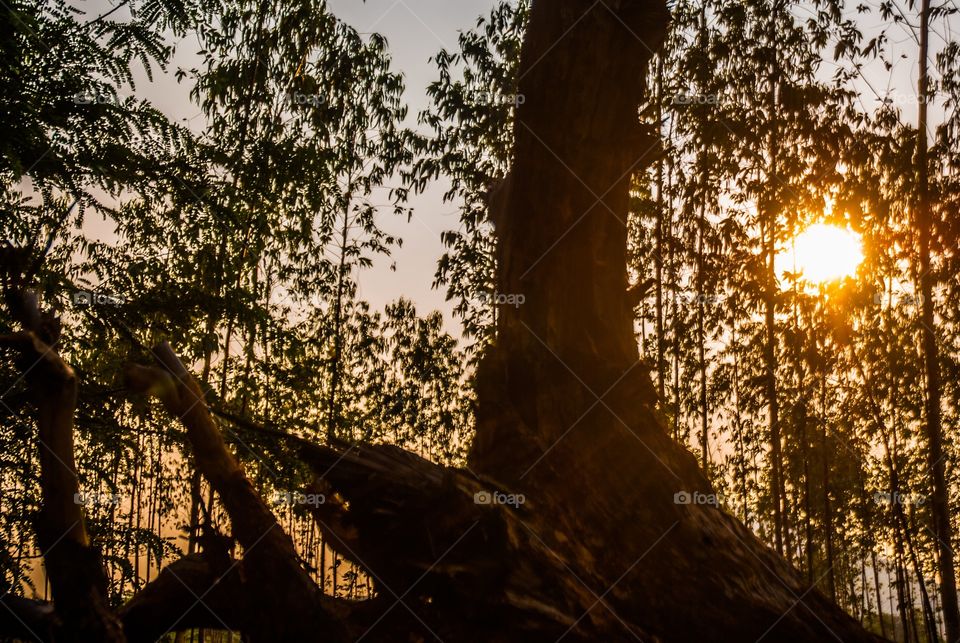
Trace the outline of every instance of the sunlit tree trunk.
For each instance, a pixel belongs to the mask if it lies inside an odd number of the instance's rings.
[[[765,280],[764,307],[765,341],[764,347],[766,392],[768,415],[768,433],[771,449],[771,480],[770,495],[773,508],[775,545],[778,552],[783,555],[785,548],[785,528],[783,515],[785,492],[781,439],[780,413],[777,386],[777,355],[776,351],[777,335],[775,316],[775,308],[777,284],[775,269],[776,239],[776,226],[777,212],[769,196],[763,201],[761,214],[763,221],[761,226],[763,253],[766,271]],[[771,133],[768,137],[768,150],[770,158],[772,180],[767,183],[771,187],[776,180],[775,160],[775,134]],[[770,90],[770,109],[772,114],[776,107],[776,91],[773,86]]]
[[[828,414],[826,398],[826,373],[820,373],[820,399],[821,429],[819,435],[821,443],[822,459],[823,515],[822,519],[824,532],[827,591],[829,597],[833,600],[837,601],[836,578],[834,569],[835,563],[833,511],[830,493],[830,447],[828,439]]]
[[[884,604],[882,599],[878,557],[874,546],[871,550],[871,565],[872,569],[877,609],[877,616],[880,628],[881,636],[887,639],[886,624],[883,608]]]
[[[812,485],[810,468],[811,460],[811,440],[808,432],[807,381],[803,361],[803,348],[804,338],[799,308],[800,304],[800,292],[798,280],[794,279],[793,283],[791,308],[793,321],[793,340],[790,344],[795,382],[793,418],[800,441],[800,456],[802,460],[803,490],[804,564],[808,581],[812,584],[815,578],[815,552],[813,538],[813,512],[811,490]]]

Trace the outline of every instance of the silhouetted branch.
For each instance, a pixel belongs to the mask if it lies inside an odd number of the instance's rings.
[[[132,391],[151,394],[161,401],[169,413],[180,420],[186,429],[197,467],[217,494],[231,521],[233,535],[244,550],[242,558],[248,588],[254,591],[261,619],[248,623],[246,632],[256,638],[273,636],[277,640],[291,640],[321,631],[329,633],[325,640],[338,641],[347,639],[345,626],[322,608],[321,592],[301,566],[292,541],[280,526],[267,504],[253,487],[236,458],[231,454],[218,427],[211,416],[199,385],[167,343],[161,343],[152,350],[162,368],[129,365],[125,375]],[[301,617],[277,620],[275,615],[299,610]]]
[[[36,523],[37,540],[45,562],[56,610],[58,634],[65,640],[124,641],[124,637],[118,621],[107,605],[107,582],[99,551],[90,545],[78,497],[80,492],[74,457],[74,418],[77,396],[77,380],[73,371],[54,348],[59,332],[59,321],[51,315],[41,313],[36,295],[32,291],[7,288],[5,296],[12,317],[23,326],[24,330],[0,337],[0,345],[16,350],[18,366],[27,385],[36,413],[38,452],[40,467],[41,508]]]

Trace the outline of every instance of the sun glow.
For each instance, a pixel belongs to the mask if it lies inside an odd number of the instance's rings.
[[[860,235],[848,229],[822,223],[811,225],[795,237],[792,248],[786,250],[781,258],[781,264],[785,270],[801,273],[802,278],[812,283],[822,283],[834,281],[854,275],[863,258],[862,240]]]

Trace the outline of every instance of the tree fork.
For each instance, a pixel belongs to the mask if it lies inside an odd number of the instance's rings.
[[[158,398],[170,414],[180,420],[186,429],[197,467],[218,495],[231,521],[233,537],[243,548],[244,577],[249,585],[258,587],[258,610],[263,618],[251,620],[246,631],[256,640],[302,640],[319,632],[326,632],[326,640],[339,641],[348,639],[345,627],[321,600],[320,590],[301,566],[292,542],[227,447],[219,429],[211,416],[199,385],[167,343],[162,343],[151,350],[162,368],[129,365],[126,372],[127,383],[133,391],[148,393]],[[276,615],[287,611],[299,612],[299,618],[275,619]]]

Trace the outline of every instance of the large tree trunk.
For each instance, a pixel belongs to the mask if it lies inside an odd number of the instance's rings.
[[[799,579],[798,575],[721,508],[699,503],[713,493],[691,454],[669,439],[650,411],[655,399],[648,377],[639,363],[627,290],[626,251],[630,175],[640,169],[655,143],[639,127],[637,109],[643,97],[644,69],[666,30],[667,12],[661,1],[534,3],[520,67],[519,91],[526,99],[518,109],[510,194],[499,220],[499,291],[525,295],[525,305],[500,311],[496,342],[478,374],[478,433],[469,464],[472,469],[526,495],[537,509],[534,529],[549,548],[565,559],[607,608],[666,641],[755,640],[763,636],[777,641],[872,640],[855,622]],[[678,504],[674,496],[691,493],[692,504]]]

